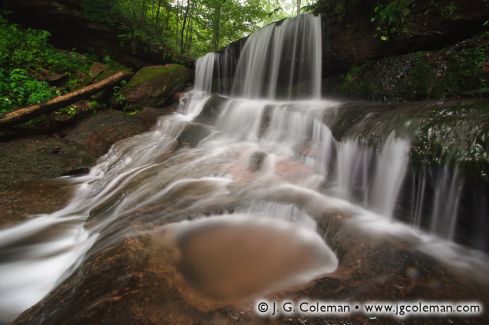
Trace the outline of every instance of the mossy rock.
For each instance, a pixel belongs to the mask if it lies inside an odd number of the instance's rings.
[[[145,67],[138,71],[130,80],[124,88],[122,92],[126,99],[127,103],[142,106],[162,106],[172,94],[177,90],[183,87],[191,78],[191,70],[179,64],[169,64],[162,66],[151,66]]]
[[[428,167],[441,167],[447,165],[458,165],[466,178],[489,181],[489,100],[483,99],[465,100],[409,102],[401,104],[388,104],[360,103],[346,104],[339,108],[335,119],[328,123],[336,139],[340,141],[347,139],[356,139],[364,144],[375,148],[379,150],[389,135],[394,132],[399,137],[411,139],[412,143],[410,155],[412,166],[418,170]]]
[[[486,96],[489,83],[489,34],[483,33],[444,49],[436,51],[422,51],[384,58],[354,66],[346,73],[339,76],[334,76],[325,80],[325,91],[329,94],[391,102],[401,102],[407,100],[440,99],[455,97],[479,97]]]

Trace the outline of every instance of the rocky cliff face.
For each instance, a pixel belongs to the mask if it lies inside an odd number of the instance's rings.
[[[403,28],[395,32],[388,30],[384,32],[389,35],[388,39],[382,40],[377,28],[378,24],[372,20],[375,16],[375,8],[380,2],[376,0],[358,1],[332,0],[330,1],[320,1],[314,13],[322,15],[323,43],[323,75],[326,77],[345,72],[353,66],[372,60],[419,51],[436,50],[449,46],[478,34],[487,29],[484,24],[489,18],[489,1],[483,0],[453,1],[450,5],[445,1],[434,0],[430,1],[413,1],[402,21]],[[221,51],[227,51],[237,57],[247,38],[245,38],[230,44]]]
[[[393,25],[384,32],[389,35],[388,40],[381,41],[378,29],[378,23],[372,20],[375,16],[376,7],[382,2],[374,0],[358,1],[332,0],[334,1],[320,1],[316,13],[323,15],[323,65],[325,76],[345,71],[356,64],[369,60],[423,50],[431,50],[438,49],[470,37],[484,30],[484,22],[489,19],[489,1],[483,0],[453,1],[410,1],[411,5],[407,7],[403,17],[396,17],[402,26],[393,31]]]

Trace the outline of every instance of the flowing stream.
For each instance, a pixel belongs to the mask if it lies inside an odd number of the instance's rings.
[[[19,225],[0,231],[0,320],[8,321],[37,302],[75,270],[85,258],[101,249],[133,234],[172,227],[188,241],[189,257],[194,246],[206,241],[206,236],[187,238],[203,225],[228,225],[230,232],[241,238],[237,229],[281,243],[281,238],[296,244],[291,250],[306,251],[316,255],[300,261],[304,267],[283,275],[281,281],[256,289],[260,293],[333,272],[340,262],[327,244],[327,239],[316,232],[316,217],[310,211],[335,210],[349,216],[365,229],[416,238],[412,246],[443,260],[469,263],[486,259],[482,253],[462,248],[452,242],[457,225],[457,209],[462,183],[457,173],[446,169],[438,174],[435,188],[427,188],[423,176],[413,176],[412,205],[408,214],[413,225],[397,221],[398,203],[402,187],[408,178],[410,140],[391,134],[380,149],[365,146],[354,139],[337,142],[325,122],[341,107],[341,103],[321,98],[321,17],[303,15],[264,28],[248,38],[237,61],[227,50],[220,53],[210,53],[196,62],[195,88],[184,96],[176,113],[161,118],[151,131],[119,142],[85,176],[66,178],[75,188],[75,195],[64,209],[48,215],[38,215]],[[419,230],[422,218],[429,218],[429,229]],[[426,213],[426,197],[432,198],[431,212]],[[260,229],[282,229],[276,233],[260,233]],[[201,286],[215,288],[211,278]],[[247,248],[235,249],[236,254],[246,254]],[[225,75],[235,77],[226,81]],[[214,236],[227,236],[218,232]]]

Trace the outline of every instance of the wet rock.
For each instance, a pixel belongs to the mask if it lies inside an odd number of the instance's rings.
[[[94,62],[91,66],[89,70],[89,74],[92,79],[94,79],[96,78],[102,73],[108,69],[108,66],[105,64],[98,62]]]
[[[489,35],[482,34],[438,51],[430,51],[418,52],[384,58],[376,61],[370,61],[353,67],[345,74],[331,77],[325,80],[325,93],[328,94],[391,102],[395,101],[416,100],[431,98],[435,99],[458,96],[469,97],[476,97],[487,96],[487,82],[489,78],[489,73],[483,69],[489,58]]]
[[[248,235],[238,241],[220,227],[204,228],[201,233],[193,231],[177,235],[168,229],[163,232],[136,236],[92,253],[79,269],[41,301],[18,317],[12,324],[36,324],[42,322],[61,325],[68,318],[72,324],[100,324],[118,322],[162,324],[171,323],[194,323],[203,322],[227,324],[244,323],[277,323],[277,318],[260,318],[254,311],[254,299],[236,301],[222,300],[222,295],[217,299],[209,297],[205,288],[189,281],[188,272],[206,277],[219,278],[219,272],[225,272],[234,265],[226,262],[220,269],[221,258],[225,260],[228,253],[232,259],[243,257],[232,250],[233,245],[248,249],[244,242],[253,243]],[[339,267],[333,274],[319,278],[307,284],[269,294],[265,297],[270,301],[292,300],[350,301],[348,302],[429,300],[448,301],[456,300],[477,301],[486,304],[489,294],[487,285],[449,271],[433,259],[411,249],[409,244],[389,236],[377,236],[361,231],[341,215],[317,215],[319,232],[337,255],[340,262]],[[279,248],[278,255],[293,256],[297,251],[279,249],[290,245],[289,241],[266,245],[267,240],[278,239],[268,234],[260,233],[251,254],[273,253],[275,248]],[[327,321],[332,324],[361,323],[368,320],[363,314],[354,313],[344,318],[332,318]],[[214,263],[200,260],[202,254],[210,254],[218,260]],[[225,293],[239,288],[242,283],[232,281],[230,288],[223,287]],[[470,319],[484,324],[489,318],[486,312],[483,316]],[[299,322],[301,315],[286,315],[289,322]],[[391,324],[392,318],[380,317],[379,324]],[[310,251],[295,257],[307,260],[312,257]],[[306,317],[312,324],[321,323],[324,319]],[[266,268],[268,260],[264,260],[265,272],[270,272],[276,265]],[[213,286],[209,289],[214,292],[220,288]],[[257,232],[263,232],[263,227],[257,227]],[[292,269],[304,264],[290,265]],[[278,320],[283,321],[285,316],[279,316]],[[280,260],[280,265],[289,260]],[[216,250],[224,252],[216,255]],[[244,276],[238,272],[236,276]]]
[[[169,266],[173,264],[174,254],[168,247],[149,236],[137,239],[130,239],[102,251],[88,259],[84,264],[83,269],[75,273],[40,303],[27,311],[16,320],[16,324],[34,324],[40,322],[47,322],[53,324],[63,324],[67,318],[74,324],[100,324],[108,322],[113,323],[161,323],[165,321],[172,323],[188,323],[193,319],[205,319],[205,313],[193,306],[187,305],[179,291],[181,287],[180,283],[176,283],[175,270]]]
[[[294,224],[270,218],[250,218],[242,216],[231,215],[214,217],[189,223],[179,223],[168,226],[177,233],[177,244],[181,258],[178,267],[184,278],[192,287],[205,296],[218,301],[229,302],[242,301],[264,293],[273,288],[277,291],[279,287],[292,287],[308,280],[296,280],[299,274],[307,278],[307,274],[324,274],[336,270],[337,258],[313,230],[298,229]],[[308,241],[301,235],[308,233]]]
[[[329,123],[333,134],[337,140],[358,139],[363,143],[379,149],[388,136],[393,132],[398,136],[413,140],[410,157],[414,167],[443,166],[447,164],[458,164],[465,175],[473,179],[489,180],[489,158],[483,153],[489,151],[489,145],[486,140],[489,136],[489,117],[488,113],[489,100],[481,99],[477,100],[457,100],[414,102],[398,104],[354,103],[344,105],[337,109],[337,116]]]
[[[411,140],[408,169],[397,202],[394,214],[397,218],[413,224],[412,208],[415,203],[414,193],[418,193],[416,187],[423,183],[424,202],[422,206],[422,215],[431,216],[436,208],[430,203],[435,201],[437,191],[459,187],[460,194],[457,200],[457,211],[456,230],[453,239],[458,243],[481,250],[488,250],[489,240],[484,235],[483,229],[487,229],[486,199],[489,195],[489,156],[485,153],[489,152],[489,110],[489,100],[457,100],[416,102],[397,104],[353,103],[344,105],[337,109],[335,117],[330,123],[333,135],[338,141],[356,140],[359,146],[374,148],[379,152],[389,135],[393,133],[398,137]],[[430,233],[432,226],[427,219],[418,226]],[[442,178],[446,185],[440,186]]]
[[[127,103],[142,106],[161,106],[170,98],[175,91],[182,88],[191,79],[191,71],[187,68],[181,65],[175,64],[170,64],[162,66],[151,66],[145,67],[138,71],[130,80],[123,90]]]
[[[185,92],[175,92],[172,96],[172,101],[177,102],[178,102],[185,96]]]
[[[260,152],[256,152],[251,155],[248,165],[248,169],[253,172],[260,170],[263,166],[263,164],[266,158],[267,158],[267,154],[265,152],[259,151]]]
[[[0,189],[5,189],[10,187],[17,183],[34,180],[55,178],[64,175],[69,171],[89,167],[95,162],[97,155],[94,154],[84,146],[69,140],[47,136],[36,136],[0,142]]]
[[[0,229],[14,225],[25,220],[30,216],[34,215],[54,212],[64,207],[68,202],[71,197],[73,190],[73,184],[61,179],[55,180],[33,181],[18,183],[6,189],[0,189],[0,205],[2,208],[2,216],[0,219]]]
[[[203,138],[207,137],[211,133],[211,129],[207,126],[197,123],[188,123],[185,128],[180,134],[177,139],[178,147],[186,147],[184,146],[192,147],[196,147]]]
[[[213,95],[212,97],[208,99],[203,108],[201,113],[195,118],[195,122],[209,125],[213,125],[216,120],[221,112],[222,106],[228,99],[225,97],[217,95]]]
[[[115,110],[108,110],[87,117],[74,126],[67,128],[60,128],[59,133],[51,135],[27,135],[14,137],[0,141],[0,204],[4,209],[0,219],[0,227],[14,224],[23,220],[33,214],[53,212],[63,207],[70,198],[71,187],[60,180],[47,180],[63,176],[74,176],[86,174],[95,163],[97,158],[106,153],[112,144],[120,140],[149,130],[155,123],[158,117],[171,110],[166,111],[158,108],[145,107],[131,116]]]
[[[133,115],[129,115],[117,110],[109,110],[100,112],[81,121],[71,129],[67,131],[66,139],[82,145],[87,148],[97,156],[100,156],[106,153],[112,144],[122,139],[147,131],[156,121],[157,117],[163,115],[166,111],[156,108],[146,107],[138,111]]]

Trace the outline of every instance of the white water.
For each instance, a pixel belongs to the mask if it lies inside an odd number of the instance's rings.
[[[250,36],[242,50],[237,66],[235,81],[233,87],[233,95],[254,98],[264,97],[269,98],[276,98],[281,88],[288,88],[285,98],[291,99],[293,95],[290,89],[292,85],[304,82],[305,93],[303,97],[319,99],[321,95],[322,57],[321,26],[321,16],[302,15],[293,19],[288,19],[279,24],[269,25]]]
[[[215,122],[208,126],[210,134],[195,147],[175,149],[177,139],[190,123],[198,122],[210,99],[216,72],[220,76],[221,62],[231,62],[227,53],[220,55],[212,53],[197,61],[195,89],[183,99],[178,113],[161,118],[152,131],[119,142],[90,170],[90,175],[69,179],[77,189],[71,201],[64,209],[49,215],[41,215],[21,225],[0,231],[0,320],[10,320],[40,299],[72,272],[87,256],[87,252],[94,254],[99,249],[135,232],[136,225],[140,231],[159,229],[169,223],[225,213],[229,219],[234,215],[256,221],[261,218],[277,220],[277,226],[286,222],[310,234],[316,232],[316,222],[306,211],[305,206],[322,212],[337,211],[356,216],[352,221],[376,231],[385,231],[417,238],[417,248],[442,259],[454,259],[456,249],[449,245],[440,250],[440,240],[393,221],[397,203],[408,166],[409,140],[390,135],[382,147],[376,150],[362,145],[354,139],[337,142],[324,122],[336,110],[341,108],[340,103],[320,98],[321,80],[321,52],[320,17],[305,15],[263,29],[249,38],[238,62],[233,89],[235,96],[225,99],[219,107]],[[449,240],[454,233],[460,183],[447,172],[439,177],[432,215],[432,231]],[[421,183],[414,205],[416,218],[422,218],[425,186]],[[315,276],[334,271],[338,262],[331,258],[330,263],[310,272]],[[292,83],[305,85],[306,92],[295,94],[288,88]],[[317,246],[327,250],[327,238]],[[444,208],[447,194],[452,205]],[[280,87],[286,87],[285,96],[278,93]],[[444,216],[451,211],[447,227]]]
[[[196,90],[200,90],[208,93],[212,92],[212,78],[208,78],[207,76],[212,76],[214,69],[214,63],[217,58],[216,54],[211,52],[203,57],[198,59],[196,63],[195,79],[194,88]]]

